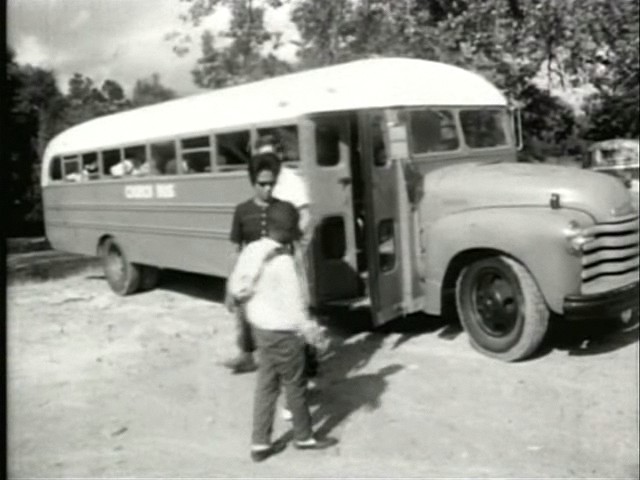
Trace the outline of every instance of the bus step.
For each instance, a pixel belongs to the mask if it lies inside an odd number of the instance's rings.
[[[334,307],[347,308],[350,310],[354,310],[366,308],[370,308],[371,305],[370,298],[367,296],[345,299],[335,300],[324,302],[327,306]]]

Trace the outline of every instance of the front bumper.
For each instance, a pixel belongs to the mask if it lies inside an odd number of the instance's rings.
[[[587,320],[604,319],[616,317],[630,309],[637,309],[639,305],[639,281],[634,283],[611,291],[592,295],[571,295],[564,298],[564,317],[568,320]]]

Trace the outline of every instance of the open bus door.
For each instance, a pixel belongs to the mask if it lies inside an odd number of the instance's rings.
[[[403,195],[405,187],[399,159],[393,159],[384,140],[385,118],[382,111],[360,112],[358,119],[364,205],[366,245],[368,272],[368,282],[373,324],[378,326],[404,313],[407,306],[406,302],[411,296],[409,225],[410,215],[406,199]]]
[[[350,136],[353,114],[334,113],[314,116],[302,120],[300,126],[300,144],[304,159],[303,165],[311,197],[310,207],[313,223],[313,237],[308,251],[309,277],[312,304],[329,303],[333,301],[348,300],[362,295],[362,289],[357,267],[354,222],[351,161],[352,152]]]

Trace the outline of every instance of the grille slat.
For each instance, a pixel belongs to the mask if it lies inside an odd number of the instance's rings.
[[[585,267],[588,268],[593,265],[606,261],[617,260],[631,257],[640,255],[640,247],[637,245],[628,248],[604,250],[593,253],[589,255],[589,261],[592,262],[588,265],[585,264]]]
[[[637,215],[619,219],[615,222],[598,224],[586,229],[584,233],[593,239],[583,245],[582,252],[582,294],[590,294],[604,292],[624,286],[637,279],[640,263],[640,239],[639,232],[640,220]]]
[[[583,271],[582,276],[583,280],[587,281],[591,278],[606,274],[625,273],[638,269],[640,262],[640,258],[636,257],[626,261],[618,262],[602,263],[594,267],[592,267]]]

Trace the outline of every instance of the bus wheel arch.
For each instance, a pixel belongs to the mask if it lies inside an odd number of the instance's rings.
[[[486,355],[506,361],[514,361],[523,359],[531,355],[540,345],[548,329],[550,311],[534,278],[525,266],[516,259],[496,250],[473,250],[459,255],[451,262],[443,283],[443,301],[448,301],[449,313],[453,307],[473,347]],[[448,304],[443,303],[443,314]]]
[[[124,296],[134,293],[140,288],[141,282],[141,270],[140,266],[129,261],[123,248],[114,237],[106,236],[101,239],[98,247],[98,251],[102,264],[104,273],[108,283],[111,288],[116,294]]]

